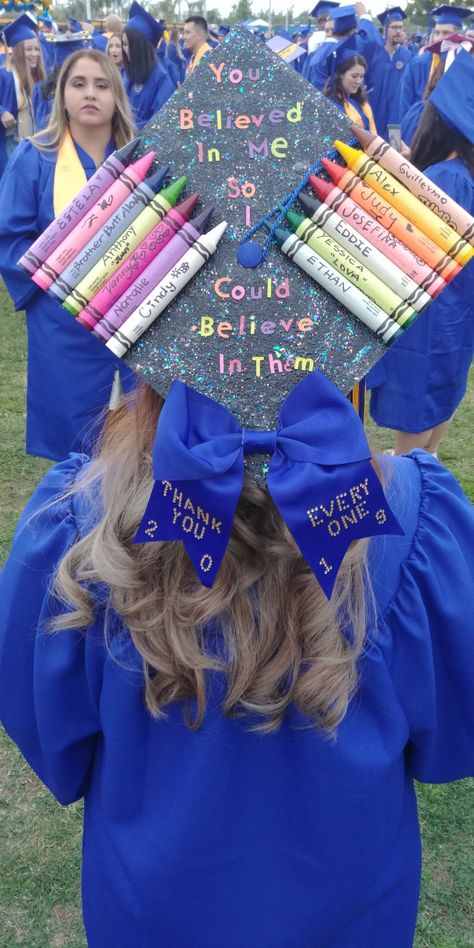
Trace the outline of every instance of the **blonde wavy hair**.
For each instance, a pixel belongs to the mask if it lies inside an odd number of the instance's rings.
[[[169,702],[183,701],[184,720],[193,730],[202,723],[206,708],[206,675],[222,671],[228,684],[222,708],[224,715],[249,715],[251,728],[267,733],[279,729],[291,702],[308,721],[330,735],[342,719],[357,685],[357,663],[364,646],[368,616],[368,582],[366,572],[366,541],[358,541],[351,546],[340,571],[331,600],[327,600],[265,489],[246,474],[229,545],[214,586],[209,590],[200,584],[181,542],[134,544],[132,540],[146,506],[153,483],[151,451],[162,401],[148,386],[139,387],[107,421],[97,455],[73,489],[90,496],[92,513],[97,516],[98,497],[103,514],[98,522],[89,522],[80,538],[64,556],[55,578],[54,591],[69,611],[54,618],[53,629],[86,629],[94,619],[94,599],[90,584],[102,583],[109,589],[107,606],[120,615],[143,661],[146,705],[153,716],[162,717]],[[206,630],[215,619],[219,624],[219,649],[209,645]]]
[[[26,42],[32,42],[35,40],[24,40],[16,44],[12,50],[10,59],[11,65],[14,69],[18,77],[20,87],[27,96],[31,98],[34,84],[38,81],[46,79],[46,73],[42,53],[41,46],[37,38],[36,41],[39,51],[39,56],[38,63],[34,71],[31,70],[26,61],[24,48]]]
[[[135,134],[135,129],[130,107],[120,74],[117,68],[107,55],[97,50],[91,49],[83,49],[71,54],[64,62],[59,73],[58,77],[54,102],[49,123],[46,128],[32,136],[31,140],[39,150],[57,150],[64,136],[67,126],[64,95],[67,81],[70,73],[77,61],[83,58],[91,60],[100,66],[112,89],[116,105],[116,109],[112,125],[112,132],[116,144],[119,149],[131,141]]]

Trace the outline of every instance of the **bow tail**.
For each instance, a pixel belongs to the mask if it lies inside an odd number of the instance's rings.
[[[167,480],[155,481],[145,513],[134,537],[134,542],[165,541],[179,540],[183,542],[199,579],[204,586],[211,587],[215,580],[227,547],[232,529],[235,510],[242,485],[242,475],[239,480],[234,469],[218,479],[212,478],[203,481]]]
[[[281,456],[274,456],[269,472],[268,486],[274,502],[290,530],[301,552],[320,584],[327,598],[331,597],[337,575],[349,545],[356,539],[382,534],[403,534],[403,530],[389,507],[380,482],[370,462],[366,460],[330,467],[308,463],[294,463]]]

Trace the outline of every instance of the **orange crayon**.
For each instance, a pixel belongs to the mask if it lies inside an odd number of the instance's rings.
[[[348,166],[353,171],[380,195],[388,199],[391,205],[404,215],[412,225],[416,226],[458,262],[463,267],[474,255],[474,248],[427,207],[423,204],[405,187],[395,178],[362,151],[355,149],[336,139],[335,145]]]
[[[352,125],[352,131],[366,154],[392,175],[400,182],[422,203],[432,211],[462,237],[474,246],[474,218],[451,197],[447,194],[436,184],[379,136]]]
[[[387,198],[383,198],[350,170],[324,158],[322,162],[326,170],[335,184],[395,236],[448,282],[460,272],[461,267],[448,253],[444,253],[440,247],[391,205]],[[308,180],[312,186],[312,177]]]

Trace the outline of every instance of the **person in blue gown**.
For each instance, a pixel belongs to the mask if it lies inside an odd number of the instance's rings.
[[[372,88],[371,65],[375,56],[383,45],[383,41],[370,16],[365,13],[365,9],[362,3],[358,3],[357,7],[360,12],[357,19],[354,5],[350,5],[337,7],[330,13],[333,20],[333,36],[319,46],[306,63],[303,74],[306,79],[319,90],[323,89],[328,77],[327,67],[328,57],[334,48],[334,41],[341,42],[350,35],[354,35],[358,54],[364,57],[368,65],[368,70],[366,82],[368,90]]]
[[[179,31],[175,29],[171,31],[169,43],[167,44],[166,55],[168,63],[168,68],[171,72],[171,77],[174,84],[177,88],[184,80],[185,76],[185,59],[181,51],[179,40]]]
[[[28,15],[23,14],[3,29],[4,42],[11,48],[10,69],[0,69],[0,175],[5,168],[8,159],[20,141],[35,133],[32,100],[35,84],[45,78],[45,73],[40,44],[32,25],[32,20]]]
[[[0,580],[0,718],[27,761],[62,805],[84,798],[83,909],[88,948],[185,948],[310,948],[412,948],[421,876],[421,849],[414,782],[440,783],[461,779],[473,772],[472,607],[474,512],[454,477],[428,454],[378,459],[390,505],[405,534],[370,540],[367,566],[374,598],[372,609],[363,600],[365,543],[356,542],[340,591],[339,608],[358,609],[358,624],[343,623],[296,550],[265,491],[247,476],[221,578],[212,590],[202,588],[179,544],[131,542],[153,484],[151,457],[159,400],[150,388],[111,415],[103,448],[95,461],[77,454],[50,470],[24,512]],[[313,675],[302,687],[307,703],[320,709],[319,719],[302,710],[301,676]],[[197,686],[203,713],[198,719]],[[59,588],[51,591],[59,567]]]
[[[340,110],[344,112],[352,123],[374,134],[378,131],[375,125],[374,118],[365,90],[364,83],[367,67],[365,59],[356,52],[357,47],[355,35],[351,35],[344,40],[337,44],[330,56],[327,68],[330,77],[327,81],[323,91],[325,95],[335,103]]]
[[[400,453],[417,446],[435,452],[466,390],[468,374],[474,351],[474,260],[471,260],[421,314],[402,338],[396,341],[381,361],[368,375],[367,382],[372,389],[370,411],[376,424],[396,430],[395,452]],[[411,161],[467,211],[474,215],[474,103],[465,93],[474,84],[474,58],[462,50],[435,88],[427,102],[413,143]]]
[[[125,87],[137,128],[142,128],[165,103],[175,91],[175,87],[167,71],[158,60],[156,54],[156,45],[163,35],[164,29],[163,25],[157,21],[134,0],[130,8],[129,15],[122,37],[124,56],[124,81]]]
[[[28,340],[26,445],[27,452],[60,461],[72,450],[80,450],[92,435],[95,421],[101,409],[107,406],[116,367],[116,359],[76,323],[59,304],[41,291],[17,265],[18,260],[33,242],[47,227],[61,209],[54,210],[53,195],[56,188],[64,185],[63,175],[73,188],[69,200],[93,174],[104,158],[133,137],[132,121],[121,81],[115,67],[106,56],[96,51],[84,50],[71,55],[66,62],[60,75],[52,122],[39,141],[22,141],[11,160],[0,185],[0,271],[17,310],[25,310]],[[67,141],[71,142],[71,164],[62,172],[58,158]],[[122,366],[120,370],[124,388],[131,388],[133,375]]]
[[[423,98],[423,94],[429,80],[438,63],[438,57],[431,52],[425,51],[419,55],[414,57],[405,70],[400,90],[400,116],[405,115],[413,104]],[[434,43],[453,34],[462,32],[464,20],[471,15],[471,11],[467,8],[456,7],[447,4],[431,10],[430,18],[434,18],[435,23],[429,42]]]
[[[377,16],[382,25],[384,32],[384,44],[378,47],[372,59],[370,67],[370,77],[371,89],[369,100],[373,111],[375,123],[379,134],[388,142],[388,124],[399,124],[400,120],[399,102],[401,82],[406,68],[412,59],[412,54],[402,45],[403,35],[403,21],[407,15],[398,7],[392,7]]]

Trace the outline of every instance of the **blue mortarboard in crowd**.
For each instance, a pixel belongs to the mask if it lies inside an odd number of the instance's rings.
[[[332,15],[334,9],[339,6],[339,0],[319,0],[319,1],[311,12],[310,16],[317,19],[322,16],[327,14]]]
[[[52,60],[55,68],[60,68],[69,55],[83,49],[89,48],[90,44],[83,37],[79,37],[75,35],[69,36],[62,34],[58,34],[49,42],[52,52]]]
[[[461,50],[450,67],[444,74],[431,94],[428,99],[436,109],[444,123],[450,128],[474,144],[474,99],[472,93],[474,86],[474,57],[465,51]]]
[[[463,21],[471,15],[472,11],[468,8],[457,7],[446,4],[431,10],[431,17],[435,19],[436,23],[441,25],[446,24],[453,25],[460,29],[463,27]]]
[[[226,36],[230,31],[230,26],[223,24],[219,26],[218,30],[218,34],[221,35]]]
[[[6,25],[3,29],[3,33],[7,45],[12,48],[20,42],[37,38],[34,28],[35,23],[32,18],[26,14],[22,14],[14,21]]]
[[[378,15],[378,19],[382,24],[386,28],[390,22],[398,22],[403,20],[407,18],[406,14],[399,6],[387,9]]]
[[[155,47],[164,32],[163,24],[159,22],[138,3],[134,0],[130,8],[125,28],[133,29],[143,34],[150,42]]]
[[[342,35],[348,32],[349,30],[357,28],[357,19],[354,5],[346,5],[335,8],[331,13],[334,23],[333,29],[334,35]]]
[[[71,33],[83,33],[83,25],[76,19],[72,18],[68,18],[68,26]]]

